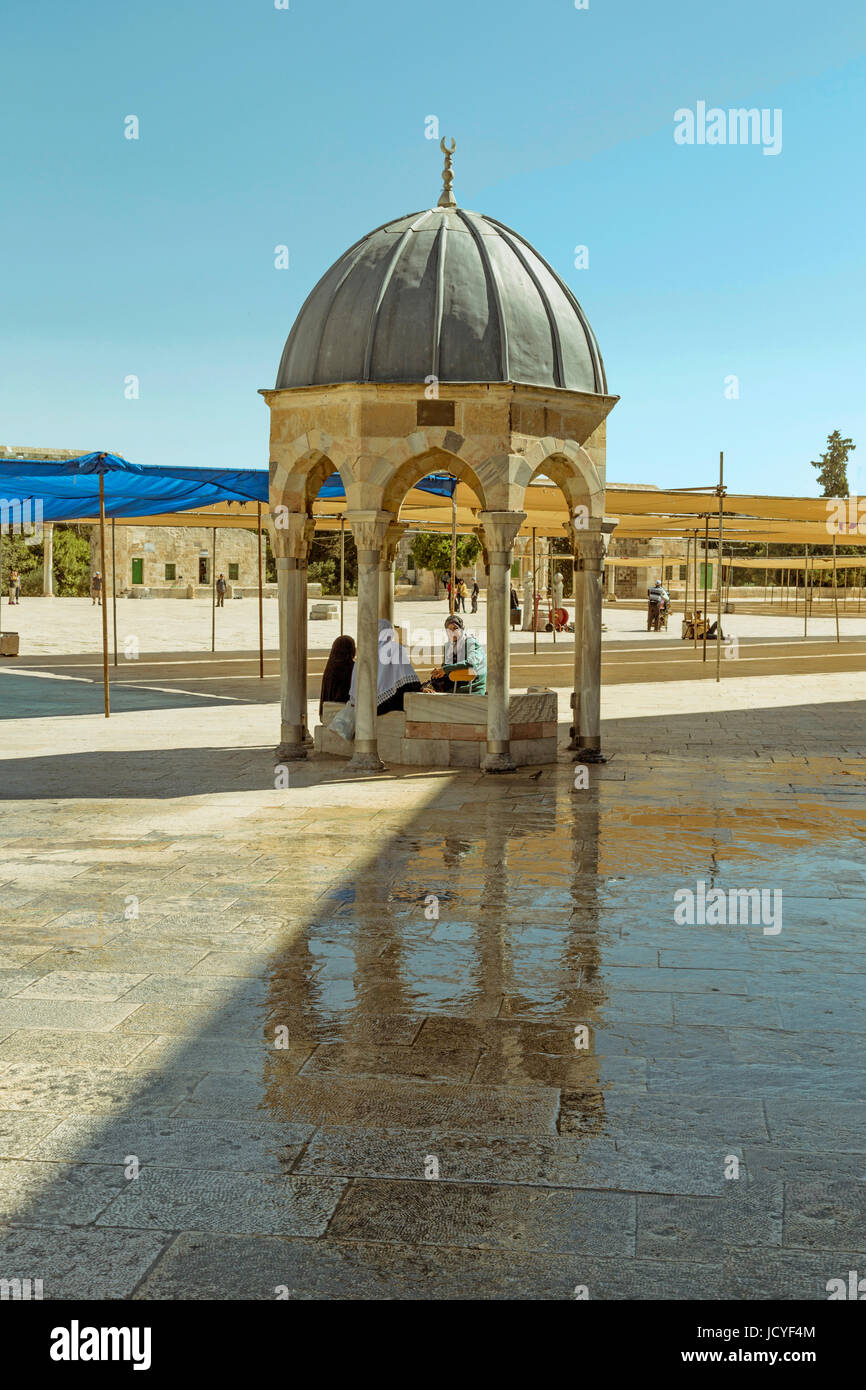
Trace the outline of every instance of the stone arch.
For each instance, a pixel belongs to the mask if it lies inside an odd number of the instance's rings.
[[[525,474],[519,480],[525,489],[535,477],[541,474],[550,478],[563,494],[568,512],[572,516],[577,507],[587,508],[588,518],[600,521],[604,514],[605,500],[605,488],[600,472],[586,451],[577,442],[546,437],[532,444],[524,454]]]
[[[435,447],[423,453],[409,458],[394,470],[384,490],[383,508],[397,516],[410,490],[424,477],[435,472],[448,472],[467,485],[474,493],[480,510],[484,510],[487,505],[485,489],[483,483],[471,465],[457,455]]]
[[[314,429],[279,447],[279,456],[271,461],[269,493],[271,506],[284,505],[293,511],[311,512],[312,505],[324,481],[334,473],[338,473],[346,490],[353,480],[347,458],[335,448],[335,441],[323,431]]]

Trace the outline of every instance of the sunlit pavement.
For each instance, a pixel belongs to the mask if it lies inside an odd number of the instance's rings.
[[[236,684],[213,681],[213,699],[99,714],[33,718],[11,677],[0,686],[9,719],[1,726],[0,1194],[3,1277],[43,1278],[45,1297],[221,1298],[575,1298],[825,1298],[827,1281],[866,1268],[866,1104],[863,1100],[864,673],[826,674],[608,686],[604,701],[607,764],[577,779],[565,752],[556,766],[497,778],[438,770],[351,781],[342,762],[322,760],[291,768],[288,788],[274,788],[275,705],[238,701]],[[677,921],[689,889],[698,915],[710,889],[767,889],[758,920],[746,925]]]

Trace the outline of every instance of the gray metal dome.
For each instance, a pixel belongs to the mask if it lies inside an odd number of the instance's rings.
[[[509,382],[600,394],[607,392],[604,368],[594,335],[573,293],[523,237],[493,219],[454,207],[440,206],[386,223],[349,248],[315,286],[300,311],[285,346],[276,380],[276,389],[351,382],[410,383],[434,376],[441,382]]]

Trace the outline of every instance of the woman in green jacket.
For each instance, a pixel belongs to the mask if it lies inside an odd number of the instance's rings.
[[[463,621],[457,614],[450,614],[445,622],[446,638],[441,664],[433,669],[431,676],[431,686],[436,692],[486,694],[486,655],[483,647],[475,635],[464,631]],[[472,676],[468,681],[452,682],[448,674],[455,669],[468,669]]]

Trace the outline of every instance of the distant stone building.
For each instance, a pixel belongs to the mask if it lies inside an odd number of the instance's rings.
[[[210,596],[214,573],[226,577],[229,598],[239,594],[251,595],[258,592],[258,538],[256,532],[238,528],[217,528],[215,561],[212,529],[206,527],[117,525],[114,529],[118,595],[189,598]],[[90,537],[92,571],[101,569],[99,526],[93,526]],[[112,585],[112,535],[108,527],[106,538],[106,591],[110,593]],[[263,533],[262,569],[265,574],[265,537]],[[275,585],[264,585],[265,592],[275,591]]]

